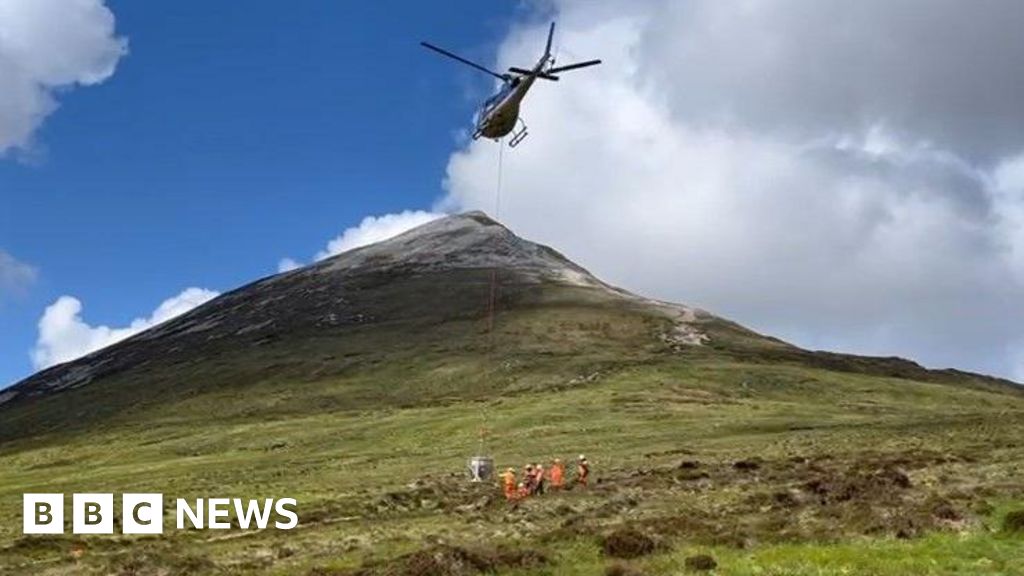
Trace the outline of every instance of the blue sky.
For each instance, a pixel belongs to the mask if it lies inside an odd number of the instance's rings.
[[[426,38],[487,61],[519,12],[515,2],[347,2],[301,1],[292,3],[176,1],[156,3],[121,0],[106,3],[116,17],[117,34],[128,39],[129,51],[106,82],[56,94],[61,107],[40,126],[30,153],[11,152],[0,159],[0,248],[38,270],[35,283],[0,300],[0,386],[29,374],[37,323],[45,307],[65,293],[82,300],[87,322],[123,326],[189,285],[224,290],[274,272],[281,256],[308,258],[328,240],[367,215],[429,207],[439,197],[447,159],[456,146],[455,132],[467,126],[477,97],[492,88],[487,78],[442,61],[417,45]]]
[[[380,238],[431,215],[412,211],[493,209],[496,144],[464,137],[475,107],[493,88],[492,79],[421,49],[425,38],[497,68],[535,63],[551,18],[558,21],[554,47],[560,64],[598,57],[605,62],[535,86],[522,107],[530,138],[504,156],[501,221],[526,238],[550,244],[603,279],[642,294],[699,307],[807,348],[910,358],[930,367],[954,367],[1024,380],[1024,133],[1023,3],[849,0],[547,0],[446,3],[306,1],[296,3],[97,0],[2,0],[0,15],[0,386],[32,372],[29,350],[42,349],[50,363],[123,337],[210,297],[276,271],[283,257],[308,262],[318,254]],[[118,36],[128,39],[129,53],[122,58]]]

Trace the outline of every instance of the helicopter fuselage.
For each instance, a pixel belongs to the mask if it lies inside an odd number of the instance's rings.
[[[536,78],[535,76],[525,76],[514,85],[508,85],[490,99],[482,109],[476,130],[479,135],[491,139],[498,139],[507,135],[515,128],[519,115],[520,105]]]

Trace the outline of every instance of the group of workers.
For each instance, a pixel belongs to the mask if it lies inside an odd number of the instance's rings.
[[[544,494],[547,489],[560,490],[566,487],[565,466],[561,460],[556,458],[549,469],[545,469],[541,464],[527,464],[524,469],[522,480],[517,480],[516,469],[509,467],[501,476],[504,495],[509,502],[516,502],[530,496]],[[590,466],[585,456],[581,454],[577,461],[575,481],[576,486],[585,487],[589,484]]]

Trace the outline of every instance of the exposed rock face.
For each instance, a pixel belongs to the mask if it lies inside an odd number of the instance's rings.
[[[494,268],[518,273],[521,280],[548,281],[571,283],[587,286],[605,286],[587,271],[569,260],[552,248],[522,239],[500,224],[481,212],[470,212],[436,220],[418,227],[385,241],[355,249],[326,260],[300,272],[359,274],[367,271],[378,273],[397,270],[413,273],[424,273],[462,269]]]
[[[605,284],[552,248],[522,239],[480,211],[441,218],[385,241],[361,247],[296,270],[272,276],[227,293],[187,313],[112,346],[29,377],[3,393],[0,404],[85,386],[99,378],[129,370],[150,370],[174,357],[180,362],[194,362],[228,349],[258,346],[287,339],[343,337],[346,330],[374,324],[409,322],[438,322],[481,315],[486,308],[487,288],[492,272],[499,275],[503,297],[514,299],[542,286],[570,288],[600,298],[640,307],[672,320],[676,327],[662,337],[673,345],[699,345],[705,338],[692,324],[701,312],[684,306],[645,299]]]

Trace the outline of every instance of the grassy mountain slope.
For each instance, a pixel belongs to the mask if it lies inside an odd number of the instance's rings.
[[[1000,528],[1007,511],[1024,506],[1024,395],[1010,382],[951,371],[928,371],[906,360],[867,358],[804,351],[701,311],[651,301],[608,287],[552,250],[520,239],[479,213],[445,219],[389,241],[241,288],[162,326],[73,363],[48,370],[17,385],[0,409],[0,572],[16,574],[345,574],[474,574],[481,568],[505,574],[598,574],[612,566],[653,574],[683,572],[687,558],[701,552],[714,556],[722,574],[1022,573],[1021,537]],[[167,531],[162,538],[20,536],[21,492],[162,492],[167,496],[298,497],[301,527],[294,531]],[[501,467],[587,453],[600,484],[507,506],[494,487],[465,482],[465,459],[480,449],[479,429],[486,429],[484,443]],[[626,528],[657,541],[653,554],[621,561],[601,552],[607,535]],[[486,312],[491,270],[500,279],[495,330],[488,334]]]

